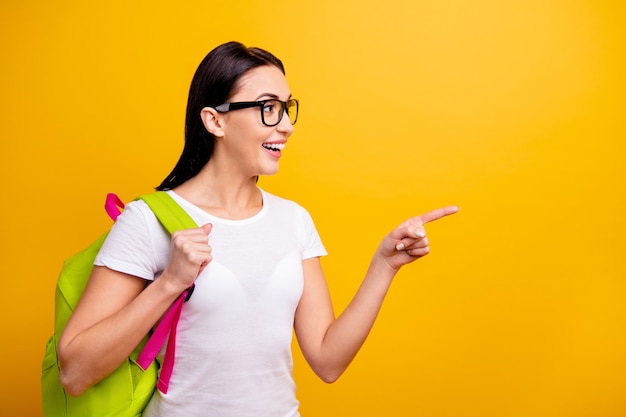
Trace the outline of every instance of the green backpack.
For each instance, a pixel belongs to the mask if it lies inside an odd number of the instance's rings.
[[[125,362],[106,378],[90,388],[81,395],[75,397],[68,394],[60,384],[57,351],[58,342],[62,332],[86,286],[96,256],[108,232],[99,238],[87,248],[66,260],[58,278],[55,294],[55,318],[54,333],[47,342],[46,349],[42,364],[42,375],[41,380],[44,417],[140,417],[154,391],[157,382],[159,363],[154,359],[143,367],[136,362],[148,339],[147,335]],[[156,192],[138,198],[147,203],[166,230],[171,234],[177,230],[196,228],[196,224],[182,208],[165,192]],[[110,197],[115,195],[108,195],[107,200],[107,211],[114,218],[110,211]],[[118,206],[123,207],[122,203],[117,199]]]

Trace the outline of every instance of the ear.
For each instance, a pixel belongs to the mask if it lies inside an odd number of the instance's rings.
[[[201,118],[204,126],[206,130],[212,134],[217,138],[220,138],[224,136],[223,128],[222,123],[223,121],[221,113],[217,112],[214,108],[208,107],[204,107],[201,111]]]

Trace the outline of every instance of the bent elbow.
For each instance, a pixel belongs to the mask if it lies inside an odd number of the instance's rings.
[[[324,382],[328,384],[332,384],[332,383],[336,382],[343,373],[345,369],[326,369],[324,370],[318,370],[316,373],[319,378]]]
[[[82,394],[88,389],[87,385],[81,383],[77,378],[73,378],[69,373],[61,368],[59,376],[60,382],[61,385],[68,394],[75,397]]]
[[[75,397],[84,393],[89,387],[84,378],[79,377],[81,373],[76,371],[72,366],[71,361],[69,361],[64,356],[60,348],[59,353],[59,381],[61,385],[68,394]]]
[[[319,376],[322,381],[328,384],[331,384],[337,381],[340,375],[321,375]]]

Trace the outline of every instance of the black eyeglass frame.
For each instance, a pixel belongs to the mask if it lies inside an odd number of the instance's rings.
[[[256,101],[236,102],[226,103],[213,107],[217,112],[223,113],[236,110],[256,107],[260,107],[261,119],[262,123],[266,126],[271,127],[278,125],[282,120],[286,112],[289,117],[289,111],[287,107],[287,103],[295,103],[295,118],[291,125],[295,125],[298,120],[299,102],[297,99],[290,99],[286,101],[282,101],[278,99],[265,99],[267,100]],[[281,112],[276,123],[272,124],[266,123],[263,109],[268,102],[277,102],[281,103]]]

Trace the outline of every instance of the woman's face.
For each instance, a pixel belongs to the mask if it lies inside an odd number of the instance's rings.
[[[217,141],[216,146],[221,148],[219,153],[229,159],[234,168],[242,171],[246,176],[269,175],[275,174],[278,170],[278,162],[282,154],[283,148],[294,129],[286,112],[276,126],[267,126],[262,123],[261,115],[262,107],[254,107],[227,112],[220,114],[224,136]],[[254,68],[243,75],[238,81],[235,89],[228,102],[232,103],[236,102],[257,101],[269,99],[278,99],[282,101],[287,101],[291,95],[285,76],[278,68],[272,65],[268,65]]]

